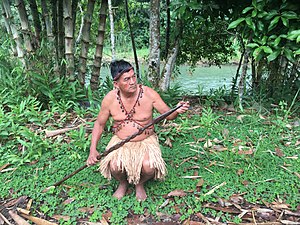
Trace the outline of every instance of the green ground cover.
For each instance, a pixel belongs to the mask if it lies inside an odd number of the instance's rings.
[[[36,116],[38,109],[23,106],[22,117],[10,112],[4,117],[4,109],[1,105],[1,150],[0,164],[1,172],[0,201],[4,202],[24,195],[33,200],[32,211],[34,215],[43,215],[47,218],[60,218],[60,224],[74,224],[81,220],[96,222],[101,220],[105,216],[110,224],[127,224],[129,219],[137,215],[143,215],[157,221],[167,217],[182,223],[193,218],[199,213],[213,217],[219,216],[221,222],[240,222],[244,220],[235,215],[207,207],[208,202],[217,205],[238,198],[243,202],[234,202],[242,208],[248,205],[274,205],[283,204],[291,211],[299,209],[300,166],[299,159],[300,137],[299,118],[287,114],[287,110],[279,106],[272,112],[263,115],[254,110],[246,110],[242,112],[232,112],[220,110],[212,110],[208,104],[204,104],[193,104],[191,110],[173,121],[157,125],[157,131],[168,170],[168,175],[164,182],[152,181],[146,184],[148,199],[144,202],[136,201],[133,189],[120,201],[111,197],[117,184],[114,180],[108,181],[98,174],[96,166],[87,168],[68,180],[62,185],[45,193],[42,191],[78,168],[83,165],[88,155],[89,147],[91,121],[75,130],[50,138],[45,137],[45,129],[54,129],[82,123],[96,117],[99,108],[80,109],[70,112],[52,112],[42,111]],[[100,151],[104,150],[111,134],[107,131],[98,147]],[[4,129],[5,123],[9,128]]]

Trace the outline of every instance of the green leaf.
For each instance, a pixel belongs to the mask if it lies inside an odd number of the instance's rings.
[[[293,53],[296,55],[300,55],[300,49],[299,49]]]
[[[251,7],[246,7],[242,12],[242,14],[244,14],[253,9],[255,7],[249,6]]]
[[[299,43],[300,41],[300,36],[298,36],[296,42],[297,43]]]
[[[262,47],[258,47],[260,48],[256,48],[253,53],[253,57],[256,58],[258,57],[262,50]]]
[[[287,19],[297,19],[298,17],[297,13],[296,13],[293,11],[286,11],[282,13],[282,17],[283,17]]]
[[[228,29],[232,29],[237,27],[239,24],[245,20],[245,18],[240,18],[234,21],[229,24]]]
[[[285,48],[284,50],[284,54],[289,61],[293,62],[294,60],[292,51],[289,49]]]
[[[249,45],[248,43],[246,47],[253,48],[259,47],[260,46],[256,43],[249,43]]]
[[[283,21],[284,26],[289,27],[289,20],[286,18],[285,17],[281,17],[282,23]]]
[[[251,18],[249,17],[248,16],[245,20],[248,26],[254,31],[255,31],[255,27],[254,23],[253,23]]]
[[[252,13],[251,17],[256,17],[257,13],[257,10],[253,10]]]
[[[261,46],[264,52],[269,54],[273,53],[273,50],[268,46]]]
[[[281,38],[280,36],[276,38],[273,43],[275,45],[273,46],[278,46],[279,42],[280,44]]]
[[[276,16],[271,22],[268,28],[268,31],[270,31],[274,28],[275,28],[278,23],[278,22],[280,18],[280,16]]]
[[[282,50],[277,50],[273,52],[267,57],[268,62],[270,62],[276,59],[280,53],[281,51]]]

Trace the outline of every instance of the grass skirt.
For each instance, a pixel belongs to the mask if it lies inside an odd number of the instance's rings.
[[[149,157],[150,167],[155,168],[155,172],[154,179],[160,180],[164,178],[167,172],[164,161],[161,155],[161,152],[157,136],[154,134],[141,141],[133,142],[128,142],[124,144],[124,145],[108,154],[100,163],[99,169],[102,175],[107,179],[111,179],[110,160],[116,161],[118,169],[122,171],[126,171],[127,175],[127,179],[129,183],[137,184],[139,183],[142,167],[142,163],[145,155],[148,151]],[[114,135],[108,144],[107,149],[114,145],[118,143],[123,140]]]

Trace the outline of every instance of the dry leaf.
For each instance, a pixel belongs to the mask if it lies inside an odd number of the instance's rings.
[[[295,146],[296,146],[300,145],[300,140],[297,140],[295,144]],[[0,171],[1,171],[1,170],[0,169]]]
[[[210,148],[212,145],[211,141],[209,138],[204,145],[203,147],[206,148]]]
[[[238,169],[237,172],[238,175],[240,175],[244,173],[244,170],[242,169]]]
[[[167,137],[165,142],[163,143],[166,145],[171,148],[172,148],[172,143],[170,138],[168,137]]]
[[[173,191],[167,194],[169,195],[166,196],[171,197],[175,197],[173,196],[182,197],[186,196],[186,194],[183,190],[175,190]]]
[[[276,155],[280,157],[283,157],[284,155],[282,151],[278,148],[275,148]]]
[[[243,155],[252,155],[253,154],[253,150],[251,148],[250,150],[242,151],[244,150],[240,150],[239,149],[238,154]]]
[[[68,204],[72,203],[75,199],[73,198],[69,198],[67,199],[62,203],[64,204]]]
[[[54,215],[51,217],[57,220],[60,220],[61,219],[65,221],[69,221],[70,220],[70,216],[60,215]]]
[[[4,165],[0,167],[0,172],[7,167],[11,165],[12,164],[6,163],[8,164],[4,164]]]
[[[237,115],[237,120],[241,121],[239,122],[243,122],[242,119],[247,115],[239,115],[238,117]]]
[[[90,207],[82,207],[78,209],[80,212],[86,213],[90,213],[90,214],[94,212],[94,208]]]
[[[196,186],[197,187],[202,187],[204,183],[204,180],[201,178],[198,182]]]

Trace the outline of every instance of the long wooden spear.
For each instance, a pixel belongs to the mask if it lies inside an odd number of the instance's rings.
[[[148,128],[153,125],[158,123],[167,117],[181,107],[183,105],[178,105],[178,106],[164,113],[157,117],[151,122],[145,126],[139,129],[139,131],[138,131],[125,139],[124,139],[115,145],[111,147],[102,153],[103,154],[98,155],[97,159],[99,160],[104,156],[108,155],[111,152],[117,149],[137,136],[141,134]],[[73,172],[51,186],[48,187],[43,190],[42,192],[46,192],[53,188],[57,187],[58,186],[68,179],[87,167],[87,164],[85,164]]]

